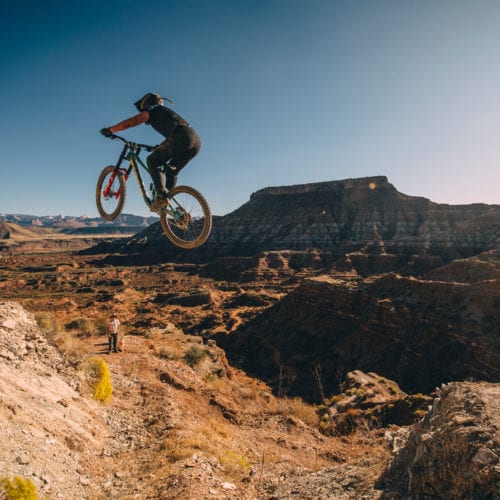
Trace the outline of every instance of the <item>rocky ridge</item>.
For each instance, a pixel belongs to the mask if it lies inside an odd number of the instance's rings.
[[[402,274],[421,273],[443,265],[455,259],[468,257],[500,246],[500,205],[473,204],[469,205],[451,205],[435,203],[425,198],[402,194],[383,176],[370,177],[292,186],[266,188],[252,194],[249,201],[230,214],[214,218],[212,232],[206,243],[199,249],[188,252],[181,252],[168,242],[161,232],[159,225],[154,225],[133,237],[110,245],[102,245],[95,249],[95,253],[120,253],[126,255],[129,261],[136,259],[153,262],[177,259],[208,262],[218,257],[249,257],[265,251],[305,251],[312,249],[327,253],[335,260],[343,258],[347,265],[355,265],[366,275],[376,272],[396,271]]]
[[[346,372],[357,369],[374,372],[397,381],[404,391],[428,393],[441,383],[473,377],[478,380],[495,381],[500,380],[499,331],[498,314],[500,299],[500,281],[495,279],[462,283],[446,281],[431,281],[389,273],[364,279],[342,280],[327,275],[306,278],[283,299],[229,336],[218,336],[218,340],[228,353],[229,358],[251,372],[264,378],[275,387],[285,384],[294,394],[311,399],[318,398],[318,385],[311,371],[314,366],[321,366],[325,394],[335,393]]]
[[[33,317],[17,304],[1,302],[0,309],[0,468],[2,475],[24,477],[32,480],[39,491],[57,498],[85,498],[89,485],[87,462],[92,455],[99,453],[106,431],[97,406],[81,397],[78,391],[77,378],[72,370],[64,361],[60,353],[50,345],[41,333]]]

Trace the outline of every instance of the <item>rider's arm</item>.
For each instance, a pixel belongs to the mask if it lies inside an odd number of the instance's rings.
[[[147,122],[149,119],[149,113],[146,111],[144,111],[119,123],[108,128],[113,133],[127,129],[138,125]]]

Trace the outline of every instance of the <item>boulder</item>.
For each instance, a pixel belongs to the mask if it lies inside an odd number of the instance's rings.
[[[409,435],[406,445],[397,453],[387,469],[380,478],[377,486],[384,490],[383,498],[451,498],[490,499],[499,498],[500,472],[500,435],[499,431],[500,417],[500,384],[481,382],[454,382],[442,387],[429,413],[419,422],[415,424]]]

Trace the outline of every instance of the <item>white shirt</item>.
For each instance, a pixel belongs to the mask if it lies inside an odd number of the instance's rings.
[[[108,333],[113,334],[117,334],[118,332],[118,328],[120,324],[120,321],[116,318],[109,321],[107,326],[108,330]]]

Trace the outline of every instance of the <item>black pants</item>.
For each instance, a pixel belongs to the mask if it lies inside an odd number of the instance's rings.
[[[157,193],[165,194],[166,190],[165,185],[165,179],[160,169],[161,166],[168,162],[172,167],[172,176],[176,176],[179,171],[199,152],[201,145],[201,141],[197,133],[190,127],[181,126],[176,129],[173,135],[161,143],[147,158],[147,165]]]
[[[108,334],[108,350],[111,351],[116,351],[117,349],[117,338],[118,334]]]

